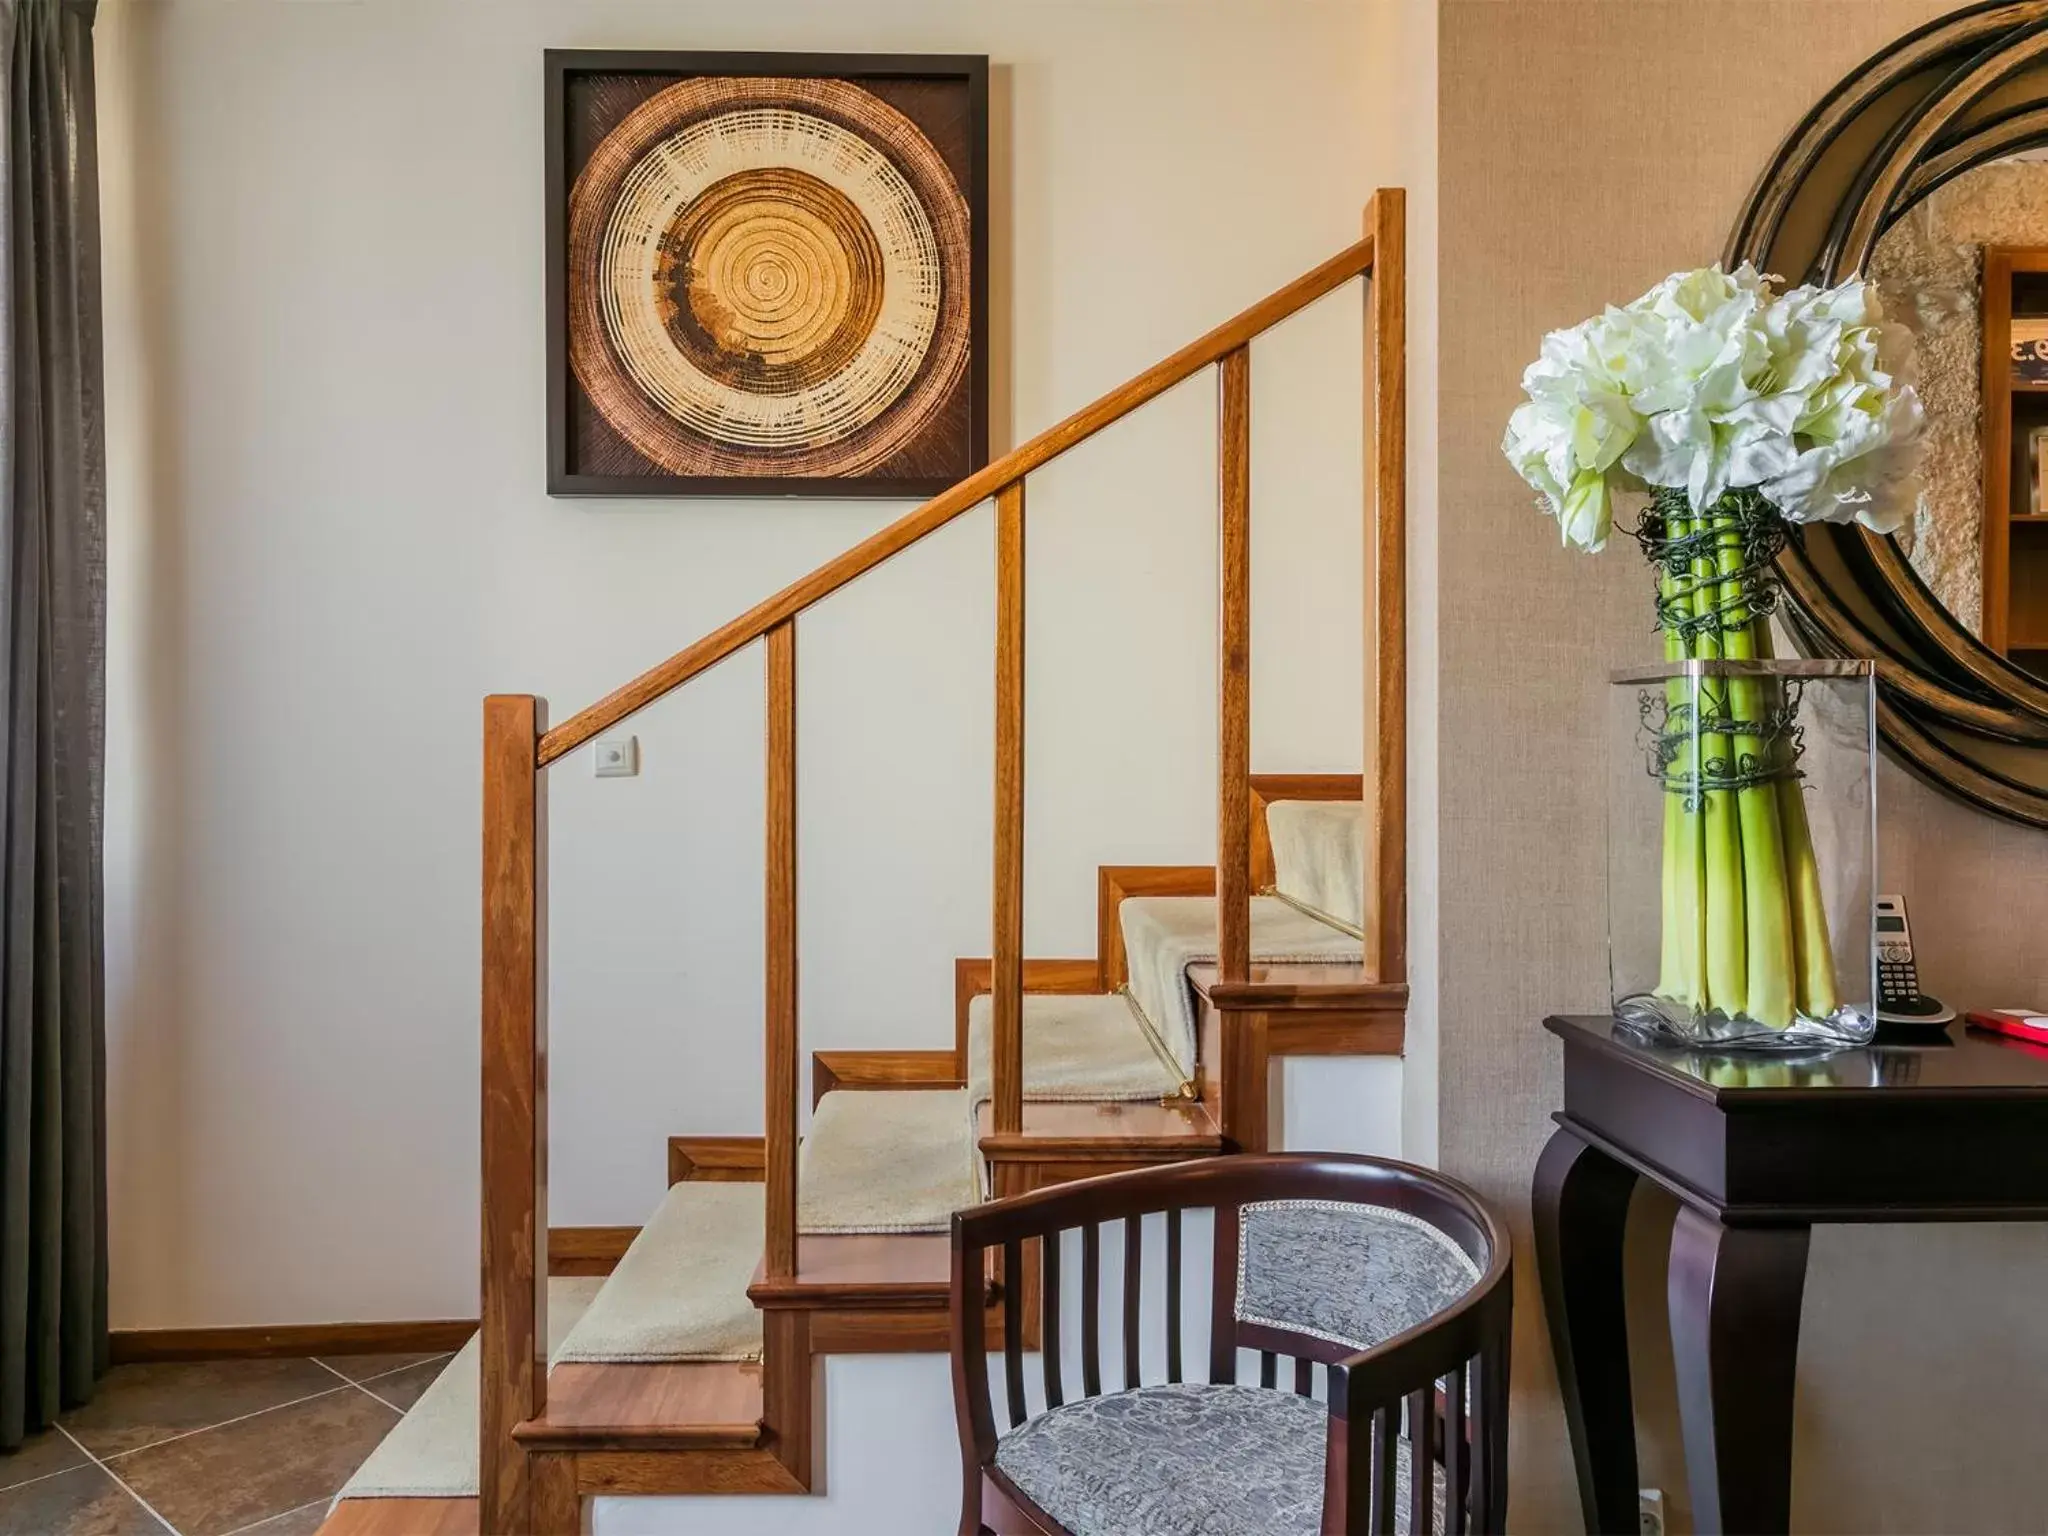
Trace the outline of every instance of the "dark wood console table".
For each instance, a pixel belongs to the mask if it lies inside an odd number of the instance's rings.
[[[1601,1017],[1546,1020],[1564,1046],[1564,1106],[1535,1174],[1532,1205],[1542,1285],[1589,1533],[1637,1531],[1638,1477],[1623,1299],[1623,1231],[1636,1179],[1652,1179],[1682,1202],[1671,1245],[1668,1296],[1688,1478],[1699,1532],[1776,1533],[1789,1530],[1795,1360],[1810,1227],[1820,1222],[2048,1220],[2048,1050],[1953,1026],[1949,1046],[1871,1048],[1801,1061],[1709,1055],[1642,1043]]]

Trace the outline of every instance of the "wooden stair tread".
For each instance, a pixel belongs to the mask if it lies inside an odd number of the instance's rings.
[[[316,1536],[479,1536],[481,1522],[477,1497],[443,1498],[379,1497],[375,1498],[345,1498],[339,1502],[318,1529]]]
[[[1375,980],[1363,964],[1354,963],[1253,962],[1244,982],[1224,983],[1214,962],[1189,965],[1186,974],[1200,996],[1222,1008],[1263,1010],[1310,1009],[1320,1008],[1405,1014],[1410,992],[1406,984]]]
[[[1015,1137],[994,1134],[992,1105],[985,1103],[978,1108],[977,1127],[984,1152],[1028,1148],[1036,1153],[1057,1152],[1064,1154],[1095,1149],[1111,1152],[1162,1151],[1197,1153],[1222,1149],[1222,1136],[1206,1107],[1194,1100],[1165,1103],[1153,1101],[1094,1102],[1028,1102],[1024,1105],[1022,1133]]]
[[[944,1233],[803,1235],[799,1240],[796,1277],[770,1283],[758,1272],[748,1294],[761,1306],[878,1310],[929,1309],[945,1311],[950,1303],[951,1237]]]
[[[762,1440],[763,1367],[757,1362],[688,1361],[660,1363],[560,1363],[550,1371],[544,1415],[517,1428],[514,1435],[531,1449],[553,1445],[731,1449],[756,1447]]]

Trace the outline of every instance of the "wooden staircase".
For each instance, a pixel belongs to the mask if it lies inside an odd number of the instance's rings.
[[[409,1532],[568,1533],[581,1530],[581,1500],[615,1494],[802,1493],[813,1487],[821,1356],[946,1350],[950,1244],[944,1231],[807,1232],[799,1228],[800,1024],[797,1005],[796,689],[798,620],[809,607],[989,499],[996,515],[995,870],[990,954],[956,961],[956,1043],[951,1051],[828,1051],[811,1057],[811,1095],[957,1092],[970,1078],[969,1012],[988,995],[989,1092],[970,1133],[991,1194],[1011,1194],[1113,1170],[1266,1148],[1269,1064],[1276,1055],[1399,1054],[1405,1008],[1404,305],[1402,192],[1382,189],[1367,207],[1363,238],[1296,281],[557,726],[537,697],[501,694],[485,701],[482,1034],[483,1199],[477,1498],[344,1498],[323,1529],[332,1536]],[[603,1272],[618,1246],[551,1244],[547,1219],[546,769],[743,647],[760,642],[766,651],[765,1135],[676,1137],[669,1147],[671,1180],[761,1181],[765,1200],[760,1263],[746,1294],[761,1315],[761,1360],[547,1363],[549,1273]],[[1024,851],[1024,551],[1027,475],[1169,389],[1212,366],[1219,374],[1220,689],[1216,864],[1100,869],[1096,955],[1035,960],[1021,952]],[[1357,278],[1367,278],[1367,773],[1252,776],[1249,739],[1249,342],[1275,324]],[[1129,980],[1122,904],[1156,895],[1214,899],[1215,961],[1191,967],[1199,1024],[1190,1080],[1155,1100],[1047,1101],[1026,1096],[1026,997],[1112,995]],[[1276,882],[1267,806],[1291,800],[1364,800],[1367,875],[1355,964],[1255,963],[1253,896]],[[988,1275],[987,1330],[993,1348],[1012,1313],[1035,1320],[1035,1274]]]

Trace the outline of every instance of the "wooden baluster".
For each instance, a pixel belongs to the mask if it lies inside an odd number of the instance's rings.
[[[1437,1450],[1436,1437],[1437,1423],[1434,1391],[1432,1386],[1409,1394],[1407,1408],[1409,1426],[1411,1494],[1408,1530],[1409,1536],[1430,1536],[1436,1530],[1433,1516]]]
[[[1182,1213],[1178,1207],[1166,1212],[1166,1297],[1165,1301],[1167,1374],[1169,1382],[1180,1383],[1183,1377],[1182,1348],[1182,1308],[1181,1287]]]
[[[1219,364],[1220,393],[1219,414],[1219,709],[1217,890],[1219,973],[1224,982],[1247,980],[1250,952],[1250,535],[1250,379],[1248,346],[1239,346]]]
[[[1142,1276],[1142,1214],[1124,1217],[1125,1236],[1123,1286],[1124,1299],[1123,1324],[1124,1384],[1127,1390],[1140,1385],[1141,1306]]]
[[[797,1273],[797,1106],[798,1030],[796,648],[795,620],[778,623],[766,636],[766,698],[765,1049],[766,1053],[765,1154],[766,1241],[763,1274],[767,1280],[790,1279]]]
[[[1371,849],[1367,891],[1365,957],[1369,975],[1388,983],[1407,980],[1406,810],[1405,484],[1406,458],[1405,193],[1399,188],[1380,188],[1368,204],[1364,223],[1374,245],[1369,290],[1368,464],[1372,491],[1367,531],[1367,654],[1371,659],[1367,682],[1365,760]]]
[[[544,703],[530,696],[493,695],[485,700],[483,738],[481,1054],[481,1329],[479,1375],[480,1521],[487,1531],[526,1530],[531,1522],[527,1457],[511,1439],[514,1426],[544,1413],[546,1402],[547,1175],[545,918],[546,813],[545,778],[538,770],[537,743],[546,726]]]
[[[1023,1321],[1021,1314],[1006,1307],[1003,1345],[1006,1399],[1009,1425],[1014,1428],[1026,1418],[1022,1355]],[[1019,1281],[1023,1271],[1023,1249],[1020,1239],[1011,1238],[1004,1241],[1002,1253],[1003,1274],[1006,1298],[1019,1295]]]
[[[1446,1381],[1444,1452],[1446,1496],[1446,1536],[1465,1536],[1467,1528],[1467,1502],[1470,1462],[1466,1431],[1467,1368],[1461,1364]]]
[[[1082,1331],[1084,1396],[1093,1397],[1101,1393],[1100,1352],[1100,1225],[1091,1221],[1083,1229],[1083,1304]]]
[[[993,1130],[1000,1136],[1021,1133],[1023,1113],[1022,994],[1024,865],[1024,784],[1025,596],[1024,485],[1020,479],[1002,488],[996,496],[997,602],[995,696],[994,886],[991,989],[992,1011],[991,1052]]]
[[[1045,1401],[1048,1408],[1061,1406],[1063,1399],[1061,1373],[1060,1294],[1061,1280],[1060,1259],[1062,1234],[1057,1230],[1046,1234],[1040,1244],[1041,1327],[1040,1331],[1041,1357]]]

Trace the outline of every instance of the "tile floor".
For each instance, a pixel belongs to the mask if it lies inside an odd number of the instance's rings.
[[[90,1404],[63,1417],[58,1426],[0,1458],[0,1536],[305,1536],[321,1525],[332,1496],[445,1365],[446,1355],[367,1356],[131,1365],[114,1368]]]

